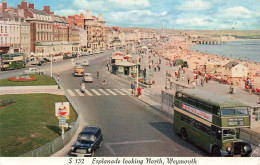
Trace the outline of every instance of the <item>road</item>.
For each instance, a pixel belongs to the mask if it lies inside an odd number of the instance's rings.
[[[207,154],[191,144],[182,140],[173,130],[173,120],[163,115],[148,105],[131,96],[130,91],[130,83],[114,75],[107,71],[106,63],[113,51],[108,51],[98,55],[83,57],[76,59],[75,62],[83,62],[83,60],[88,59],[90,64],[89,66],[85,67],[85,72],[88,72],[92,74],[94,79],[93,83],[87,83],[86,88],[88,92],[82,94],[79,92],[80,86],[79,86],[82,81],[82,77],[73,77],[73,66],[70,59],[54,63],[53,68],[54,73],[60,72],[60,81],[65,90],[69,92],[73,99],[80,108],[79,115],[83,118],[85,125],[97,126],[101,127],[104,140],[101,148],[100,148],[95,152],[95,156],[107,156],[147,157],[153,156],[160,157],[168,156],[169,157],[195,157],[208,156]],[[2,72],[0,75],[0,79],[8,77],[21,74],[22,70],[12,71]],[[41,69],[49,71],[50,67],[50,63],[42,66]],[[106,79],[106,85],[105,89],[102,89],[102,81]],[[100,74],[98,80],[96,77],[96,71],[99,70]],[[69,149],[62,155],[63,156],[69,156]]]
[[[98,126],[102,129],[103,137],[104,137],[103,146],[95,152],[95,156],[167,156],[208,156],[203,152],[192,145],[182,140],[174,133],[172,120],[158,112],[148,105],[141,102],[129,94],[130,83],[114,75],[107,71],[106,63],[112,53],[107,54],[104,54],[97,58],[89,59],[90,66],[85,67],[85,71],[91,73],[94,79],[93,83],[86,83],[86,88],[88,92],[80,96],[79,91],[80,87],[79,85],[82,81],[82,77],[72,77],[73,70],[71,69],[61,72],[60,73],[60,79],[63,86],[67,91],[69,90],[74,100],[80,108],[80,115],[83,116],[84,121],[87,125]],[[102,81],[106,79],[106,86],[104,90],[102,88]],[[96,77],[96,71],[99,70],[100,74],[98,80]],[[63,156],[68,156],[66,152]]]

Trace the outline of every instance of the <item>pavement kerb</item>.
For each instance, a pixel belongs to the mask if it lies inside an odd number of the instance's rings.
[[[34,90],[39,89],[58,89],[58,85],[41,85],[37,86],[2,86],[1,85],[0,90],[32,90],[36,89]]]

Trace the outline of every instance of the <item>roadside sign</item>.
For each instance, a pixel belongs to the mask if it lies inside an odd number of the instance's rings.
[[[64,124],[66,124],[66,117],[60,117],[59,120],[59,125],[62,126]]]
[[[55,103],[55,116],[59,117],[63,116],[61,117],[66,117],[66,119],[69,119],[69,102],[59,102]]]

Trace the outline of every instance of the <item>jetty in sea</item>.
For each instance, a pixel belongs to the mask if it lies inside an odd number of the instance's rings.
[[[192,43],[201,44],[215,45],[226,44],[226,41],[222,41],[221,39],[205,38],[197,38],[197,39],[192,41]]]

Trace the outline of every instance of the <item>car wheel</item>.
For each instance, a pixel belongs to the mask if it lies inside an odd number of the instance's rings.
[[[187,139],[187,132],[185,128],[182,128],[181,131],[181,137],[185,142]]]
[[[92,158],[93,157],[95,153],[94,149],[91,154]]]
[[[212,148],[211,156],[212,155],[214,157],[220,157],[221,155],[221,153],[219,147],[215,146]]]

